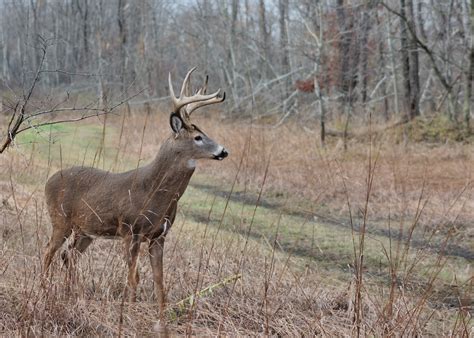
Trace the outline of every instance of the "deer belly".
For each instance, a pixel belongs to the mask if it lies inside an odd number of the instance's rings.
[[[72,219],[73,227],[88,235],[89,236],[94,237],[98,236],[103,237],[112,237],[119,236],[118,231],[118,223],[115,217],[110,213],[99,209],[101,208],[97,208],[93,210],[82,208],[75,213]]]
[[[119,231],[119,227],[115,224],[111,223],[101,223],[93,222],[84,225],[80,227],[81,232],[82,232],[89,236],[94,238],[97,237],[101,237],[112,238],[121,236]]]

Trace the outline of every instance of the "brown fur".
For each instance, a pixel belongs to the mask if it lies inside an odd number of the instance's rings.
[[[177,204],[184,192],[194,172],[195,159],[216,159],[221,160],[228,155],[227,151],[211,139],[189,120],[190,114],[199,107],[222,102],[226,96],[219,97],[220,90],[210,95],[205,95],[208,79],[193,97],[185,95],[190,91],[189,79],[194,68],[187,73],[182,85],[180,97],[176,99],[169,74],[169,87],[173,108],[170,118],[170,126],[174,133],[163,143],[154,161],[147,166],[123,173],[113,173],[92,168],[76,167],[59,171],[48,180],[45,190],[47,204],[53,227],[53,233],[47,246],[43,261],[43,273],[47,272],[55,253],[69,236],[74,232],[74,239],[68,250],[60,256],[68,267],[70,251],[84,252],[92,241],[94,236],[119,237],[124,239],[126,258],[129,269],[128,275],[127,292],[130,301],[136,301],[136,291],[139,280],[137,263],[140,245],[144,240],[148,242],[156,296],[159,304],[160,323],[163,319],[165,299],[163,281],[163,252],[166,233],[173,223],[176,215]]]
[[[70,250],[85,251],[95,236],[118,237],[124,240],[127,263],[129,267],[127,292],[130,301],[136,301],[136,290],[139,279],[137,268],[137,262],[140,244],[146,240],[149,244],[149,251],[155,285],[155,292],[160,308],[160,313],[162,317],[165,300],[163,282],[163,250],[166,231],[171,227],[176,215],[177,204],[184,192],[195,169],[189,166],[189,162],[197,159],[212,158],[221,159],[228,155],[225,149],[214,142],[195,126],[182,123],[182,128],[169,137],[162,145],[155,159],[149,165],[123,173],[113,173],[93,168],[75,167],[59,171],[48,180],[45,191],[47,204],[53,227],[53,232],[44,256],[43,271],[47,271],[55,253],[69,236],[74,232],[74,239],[68,250],[63,252],[62,257],[67,266],[69,262]],[[199,141],[195,139],[198,135]]]

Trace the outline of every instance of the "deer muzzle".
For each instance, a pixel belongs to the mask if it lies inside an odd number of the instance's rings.
[[[214,159],[218,160],[222,160],[227,157],[229,153],[228,152],[225,148],[221,147],[221,149],[219,153],[218,154],[214,154]]]

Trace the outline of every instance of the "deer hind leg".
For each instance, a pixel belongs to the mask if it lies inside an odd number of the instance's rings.
[[[54,256],[56,252],[62,245],[66,239],[71,235],[72,229],[70,225],[63,219],[59,221],[57,219],[53,221],[53,231],[50,239],[47,245],[45,253],[43,259],[43,273],[47,272]]]
[[[73,243],[69,245],[68,249],[63,250],[62,254],[61,252],[61,257],[65,266],[69,268],[70,260],[74,252],[83,253],[88,247],[92,242],[93,240],[92,238],[83,233],[75,233]]]
[[[137,287],[139,282],[138,265],[138,260],[139,252],[141,241],[141,237],[137,235],[133,235],[125,238],[125,244],[126,258],[129,270],[128,274],[127,283],[126,295],[131,303],[136,301]]]

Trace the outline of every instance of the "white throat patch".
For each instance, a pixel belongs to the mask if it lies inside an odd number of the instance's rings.
[[[196,168],[196,161],[195,159],[191,159],[187,161],[187,166],[189,169],[193,169]]]

